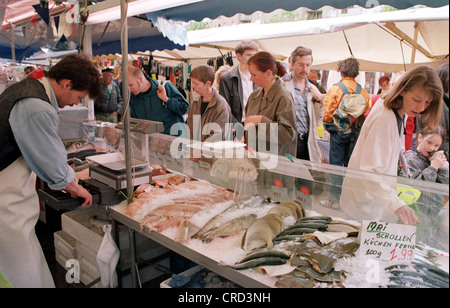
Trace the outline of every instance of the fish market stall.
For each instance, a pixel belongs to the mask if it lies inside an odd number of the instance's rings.
[[[421,221],[414,235],[414,243],[397,253],[404,257],[393,260],[367,259],[368,251],[361,251],[362,222],[371,218],[357,219],[350,216],[340,201],[345,176],[360,178],[361,188],[368,187],[362,182],[375,179],[373,174],[279,156],[275,158],[227,143],[200,145],[154,133],[149,139],[148,161],[163,166],[172,172],[166,175],[154,176],[151,183],[140,185],[134,193],[133,202],[108,207],[108,215],[118,223],[122,224],[196,263],[243,287],[448,287],[448,186],[407,179],[376,175],[376,181],[397,182],[399,194],[415,210]],[[378,271],[375,279],[368,278],[367,260],[376,260]],[[200,159],[192,159],[194,150],[201,150]]]

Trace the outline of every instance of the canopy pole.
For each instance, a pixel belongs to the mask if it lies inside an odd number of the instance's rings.
[[[11,52],[11,58],[14,64],[15,63],[16,63],[15,46],[15,25],[11,24],[10,29],[10,34]]]
[[[129,106],[130,94],[128,84],[128,29],[127,20],[128,0],[120,0],[121,10],[121,36],[122,58],[122,63],[121,67],[123,87],[123,119],[122,119],[124,131],[125,151],[126,174],[127,192],[127,201],[129,205],[131,202],[133,191],[132,177],[131,152],[131,147],[129,135],[130,135],[130,115]]]
[[[414,27],[414,42],[418,43],[417,42],[418,38],[418,34],[420,25],[418,22],[415,22]],[[415,63],[416,49],[417,51],[416,45],[413,45],[413,47],[411,55],[411,64],[413,64]]]
[[[352,50],[349,43],[344,30],[342,31],[346,42],[348,48],[352,58],[355,58],[353,54]]]

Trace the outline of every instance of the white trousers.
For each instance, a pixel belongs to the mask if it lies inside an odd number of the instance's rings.
[[[35,233],[35,228],[39,215],[39,205],[38,198],[35,187],[36,180],[36,176],[27,165],[22,156],[0,173],[0,270],[15,288],[46,288],[55,287],[53,279],[47,264],[41,247]]]

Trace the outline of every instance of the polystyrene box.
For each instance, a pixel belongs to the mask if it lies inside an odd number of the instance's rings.
[[[72,236],[61,230],[54,233],[55,258],[58,263],[65,268],[67,260],[72,259],[76,259],[77,255],[76,254],[76,240]]]
[[[96,219],[107,219],[106,214],[102,211],[94,207],[87,207],[82,209],[69,212],[62,214],[61,217],[62,230],[67,233],[78,241],[85,245],[90,249],[94,251],[98,251],[102,241],[103,235],[98,227],[92,225],[91,220],[92,217],[96,217]]]

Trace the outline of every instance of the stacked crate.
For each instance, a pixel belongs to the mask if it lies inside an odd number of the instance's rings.
[[[88,285],[101,276],[96,257],[103,239],[103,232],[100,227],[92,225],[91,218],[94,217],[98,220],[106,220],[107,218],[104,210],[93,207],[86,207],[86,208],[66,213],[61,216],[62,230],[55,233],[55,255],[59,264],[66,268],[66,264],[67,260],[74,259],[78,261],[80,266],[80,280],[83,284]],[[166,254],[170,250],[139,234],[136,234],[136,247],[138,259],[146,260]],[[119,232],[121,269],[129,268],[130,260],[130,254],[129,235],[127,231]],[[147,281],[157,277],[163,273],[150,265],[143,269],[140,274],[141,282]],[[170,268],[170,262],[169,258],[163,258],[158,264],[166,268]],[[131,280],[125,276],[122,282],[124,287],[129,286],[126,282]],[[102,287],[101,283],[96,283],[93,287]]]

